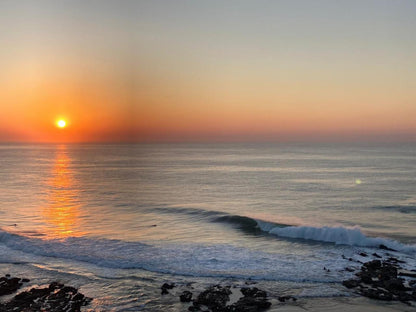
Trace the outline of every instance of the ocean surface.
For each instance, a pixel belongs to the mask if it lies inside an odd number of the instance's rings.
[[[340,282],[353,276],[345,267],[359,268],[359,264],[347,258],[367,262],[371,257],[361,257],[359,253],[392,255],[406,261],[405,267],[416,268],[416,144],[410,144],[230,144],[82,144],[54,145],[0,144],[0,273],[29,277],[32,281],[30,287],[58,280],[80,288],[82,293],[95,298],[85,311],[179,311],[186,310],[176,297],[160,295],[160,287],[165,281],[201,290],[209,284],[222,283],[237,285],[254,282],[273,295],[291,294],[300,298],[346,296],[352,295]],[[380,243],[397,251],[379,250]]]

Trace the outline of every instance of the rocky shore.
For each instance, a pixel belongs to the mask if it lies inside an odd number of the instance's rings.
[[[0,311],[4,312],[19,311],[32,312],[39,311],[62,312],[60,311],[75,312],[79,312],[82,306],[86,305],[92,300],[86,297],[75,288],[70,286],[66,286],[57,282],[53,282],[48,287],[40,288],[32,288],[29,290],[21,292],[8,301],[0,304]],[[0,278],[0,296],[11,295],[29,281],[28,279],[6,276]]]
[[[384,260],[376,259],[363,263],[360,270],[355,274],[356,278],[343,281],[343,285],[348,288],[353,289],[359,294],[366,297],[379,300],[388,301],[400,301],[405,303],[416,302],[416,271],[406,271],[399,265],[404,262],[393,257]]]
[[[384,258],[376,253],[369,255],[364,252],[359,252],[357,255],[360,259],[367,258],[370,260],[365,262],[355,259],[349,258],[348,261],[359,263],[360,267],[355,264],[353,267],[346,267],[344,271],[354,272],[356,277],[342,282],[345,287],[351,290],[358,295],[383,302],[386,301],[393,301],[405,303],[411,308],[416,306],[416,270],[406,270],[400,265],[406,263],[394,257],[388,253],[383,254]],[[193,293],[192,289],[180,290],[174,292],[174,296],[178,296],[179,301],[184,303],[184,310],[193,311],[232,312],[236,311],[245,312],[257,312],[267,310],[272,306],[272,299],[275,304],[290,302],[295,302],[299,299],[289,295],[270,298],[267,292],[251,285],[237,288],[228,285],[226,286],[217,284],[208,287],[198,293]],[[161,287],[161,295],[166,295],[177,286],[173,283],[164,283]],[[379,248],[386,250],[383,245]],[[322,268],[326,271],[329,269]]]

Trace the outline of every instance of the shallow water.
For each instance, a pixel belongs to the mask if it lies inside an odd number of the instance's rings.
[[[416,267],[416,146],[408,144],[383,145],[217,144],[31,145],[0,145],[0,262],[2,271],[22,271],[38,280],[59,279],[80,287],[96,299],[93,303],[94,310],[157,310],[167,299],[160,297],[158,288],[165,280],[186,284],[193,281],[199,287],[220,281],[237,284],[249,280],[256,280],[271,292],[289,293],[301,296],[336,296],[349,294],[339,283],[353,274],[342,270],[350,264],[343,256],[360,260],[359,251],[383,254],[376,246],[383,244],[397,250],[394,255],[406,260],[409,267]],[[182,310],[181,306],[173,305],[172,310]]]

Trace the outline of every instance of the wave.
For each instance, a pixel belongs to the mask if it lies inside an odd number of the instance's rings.
[[[375,209],[391,211],[394,211],[402,213],[409,214],[416,213],[416,206],[414,205],[391,205],[387,206],[376,206],[372,208]]]
[[[325,226],[321,227],[303,226],[295,226],[282,223],[270,222],[246,216],[234,215],[219,211],[185,207],[167,207],[156,209],[161,213],[180,214],[184,214],[191,217],[217,223],[225,223],[246,233],[255,235],[262,234],[268,234],[283,238],[310,240],[327,243],[333,243],[339,245],[347,245],[361,247],[368,247],[377,248],[382,245],[395,250],[407,253],[416,253],[416,246],[412,245],[407,245],[391,239],[375,237],[368,237],[357,227],[353,228],[339,227],[331,227]],[[384,209],[411,209],[416,208],[416,206],[385,206]]]
[[[224,244],[210,245],[186,244],[170,244],[152,245],[139,242],[127,242],[120,240],[97,239],[82,237],[75,237],[62,240],[50,240],[26,237],[0,230],[0,263],[18,263],[17,259],[25,259],[24,263],[40,263],[44,266],[57,259],[61,266],[62,258],[66,260],[69,266],[73,267],[83,263],[106,269],[139,269],[153,272],[186,276],[231,278],[279,281],[310,282],[339,282],[343,277],[338,274],[339,270],[347,265],[340,255],[340,261],[336,263],[333,260],[333,254],[322,256],[319,260],[308,257],[272,253]],[[322,275],[322,267],[330,268],[333,273]]]
[[[403,244],[397,241],[385,238],[373,237],[366,236],[359,228],[333,227],[323,226],[325,227],[297,226],[293,226],[285,224],[274,223],[238,215],[226,215],[214,219],[213,222],[225,222],[234,225],[238,228],[251,233],[259,233],[257,232],[267,233],[282,238],[286,238],[310,240],[327,243],[334,243],[340,245],[346,245],[362,247],[369,247],[378,248],[383,245],[391,249],[407,253],[416,253],[416,246]]]
[[[258,225],[258,221],[252,218],[236,215],[223,215],[225,216],[218,217],[212,220],[213,222],[224,223],[228,223],[247,233],[252,234],[257,234],[263,232],[259,227]]]
[[[379,247],[383,245],[391,249],[407,253],[416,253],[416,246],[403,244],[394,240],[376,237],[377,238],[368,237],[358,228],[332,227],[288,226],[290,227],[278,228],[276,227],[268,231],[268,233],[281,237],[301,239],[332,243],[346,245],[365,247]]]
[[[357,251],[353,248],[345,248],[335,249],[325,245],[319,252],[319,257],[316,257],[315,250],[301,250],[293,251],[284,250],[280,252],[239,247],[227,244],[219,244],[205,245],[197,244],[163,243],[150,244],[142,242],[128,242],[121,240],[104,239],[84,237],[72,237],[64,239],[44,239],[37,237],[27,237],[0,230],[0,263],[39,263],[43,265],[56,259],[60,264],[62,259],[66,260],[70,267],[84,263],[90,264],[94,267],[114,269],[138,269],[152,272],[188,276],[196,276],[281,281],[308,282],[338,282],[348,277],[343,269],[351,264],[341,256],[355,257]],[[379,238],[368,238],[358,229],[333,228],[325,227],[321,228],[288,226],[278,225],[240,216],[230,216],[226,218],[222,218],[220,222],[229,222],[233,225],[242,223],[252,227],[255,222],[258,229],[283,238],[312,239],[318,241],[369,247],[375,247],[382,243],[390,248],[411,253],[411,259],[416,252],[416,246],[403,245],[397,242]],[[321,274],[324,267],[331,271]],[[334,252],[338,254],[334,261]]]

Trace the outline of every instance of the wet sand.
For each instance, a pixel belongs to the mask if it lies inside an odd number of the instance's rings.
[[[291,302],[281,303],[272,299],[272,306],[270,312],[284,311],[285,312],[302,312],[306,311],[315,312],[328,312],[332,311],[343,312],[391,312],[395,311],[412,312],[416,311],[416,305],[410,306],[400,302],[389,302],[373,300],[363,297],[339,297],[335,298],[301,298],[296,302]]]

